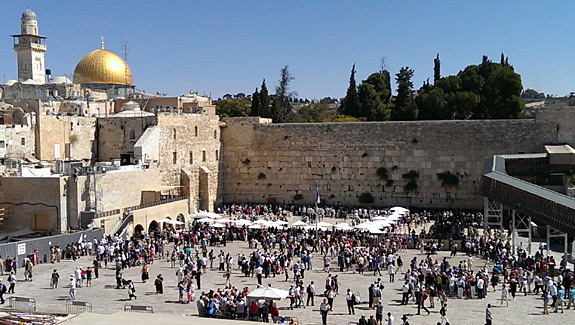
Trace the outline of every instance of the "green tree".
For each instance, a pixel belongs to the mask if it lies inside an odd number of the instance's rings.
[[[377,121],[384,120],[385,114],[385,105],[381,101],[379,96],[374,86],[371,84],[364,82],[358,88],[358,94],[360,105],[360,116],[365,117],[367,121]],[[387,116],[389,119],[389,114]]]
[[[545,99],[545,97],[546,97],[544,93],[540,93],[535,90],[531,89],[527,89],[522,92],[520,97],[523,99]]]
[[[270,98],[268,92],[268,90],[266,84],[265,79],[263,79],[261,87],[260,86],[259,101],[260,107],[258,113],[259,116],[267,118],[271,118],[270,102]]]
[[[355,64],[353,64],[350,77],[349,86],[345,97],[342,101],[340,110],[344,115],[356,117],[360,117],[360,106],[359,99],[355,77]]]
[[[396,75],[396,81],[398,86],[397,91],[397,95],[395,99],[395,104],[391,112],[391,120],[415,120],[418,116],[418,111],[414,101],[413,86],[412,78],[414,73],[414,70],[407,67],[402,67]]]
[[[295,78],[290,74],[287,64],[285,67],[281,69],[281,76],[279,82],[279,84],[276,88],[276,97],[272,105],[272,118],[275,123],[281,123],[285,122],[288,116],[292,110],[292,106],[289,99],[298,95],[294,92],[290,92],[289,87],[290,82]]]
[[[242,100],[235,98],[230,98],[228,99],[221,99],[216,102],[216,110],[217,114],[221,117],[239,117],[248,116],[250,112],[250,102],[247,100]]]
[[[260,92],[259,94],[257,87],[252,95],[252,100],[250,110],[250,116],[257,116],[261,109],[260,106]]]

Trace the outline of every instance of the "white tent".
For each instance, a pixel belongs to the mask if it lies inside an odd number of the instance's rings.
[[[247,226],[252,225],[252,222],[250,220],[244,219],[237,219],[239,220],[234,220],[235,225],[240,227],[245,225]]]
[[[320,222],[316,224],[320,227],[329,227],[333,226],[333,224],[326,222]]]
[[[395,213],[400,214],[409,214],[410,210],[402,207],[396,206],[391,208],[390,211],[395,214]]]
[[[248,227],[250,229],[261,229],[263,228],[262,225],[258,224],[253,224]]]
[[[379,229],[375,228],[368,228],[367,230],[372,234],[381,234],[385,233],[385,232]]]
[[[368,221],[363,223],[362,223],[355,226],[352,228],[359,229],[366,229],[374,227],[375,223],[370,221]]]
[[[220,223],[229,223],[234,221],[228,218],[220,218],[222,219],[217,219],[217,222]]]
[[[285,290],[280,289],[271,287],[262,287],[256,289],[250,293],[249,293],[247,297],[250,298],[261,298],[265,299],[278,300],[285,299],[289,294],[289,292]]]
[[[215,224],[211,225],[212,227],[217,228],[225,228],[226,226],[225,224],[219,223],[213,223]]]
[[[297,221],[290,225],[293,227],[298,227],[307,226],[307,223],[304,222],[300,220]]]
[[[202,223],[210,223],[214,222],[214,220],[209,218],[204,218],[197,220],[197,222]]]
[[[352,227],[347,223],[338,223],[333,226],[333,227],[337,229],[343,230],[348,229],[352,229]]]

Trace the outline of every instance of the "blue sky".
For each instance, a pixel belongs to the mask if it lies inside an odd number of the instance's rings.
[[[9,34],[19,33],[20,14],[29,6],[38,16],[40,33],[48,37],[46,63],[55,76],[73,73],[75,66],[84,55],[99,47],[101,35],[105,37],[106,48],[123,56],[123,42],[129,40],[128,62],[138,89],[180,95],[192,90],[218,98],[227,93],[252,93],[265,77],[271,93],[275,90],[281,68],[287,64],[294,78],[290,88],[303,98],[344,97],[347,88],[351,66],[356,63],[358,81],[379,70],[383,56],[390,73],[395,74],[403,65],[415,69],[414,84],[418,89],[427,78],[433,79],[433,59],[440,52],[442,75],[452,75],[472,64],[479,64],[483,54],[498,62],[503,51],[522,78],[524,87],[561,96],[575,90],[575,45],[573,33],[575,29],[575,2],[569,1],[267,1],[107,1],[18,1],[0,1],[0,73],[5,80],[17,78],[16,57]]]

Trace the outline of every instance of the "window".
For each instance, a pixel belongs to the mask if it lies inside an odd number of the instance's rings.
[[[193,153],[191,150],[189,153],[189,164],[193,164],[194,162],[193,157]]]
[[[176,130],[177,129],[173,129],[173,138],[175,141],[177,137]]]
[[[218,160],[219,160],[219,150],[216,150],[215,153],[215,159]]]
[[[129,132],[129,136],[130,140],[134,140],[135,138],[135,132],[132,128]]]
[[[206,150],[202,151],[202,161],[205,162],[206,160],[206,151],[204,151]]]
[[[214,139],[217,139],[217,130],[214,130]]]
[[[173,164],[177,164],[177,152],[174,151],[173,154]]]
[[[198,136],[198,128],[196,125],[194,128],[194,132],[195,136]]]
[[[26,139],[27,138],[23,137],[21,139],[21,144],[22,146],[26,145]]]

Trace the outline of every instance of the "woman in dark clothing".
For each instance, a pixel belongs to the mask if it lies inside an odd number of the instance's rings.
[[[154,283],[155,285],[156,290],[156,294],[163,294],[163,278],[161,274],[159,274],[156,279]]]

